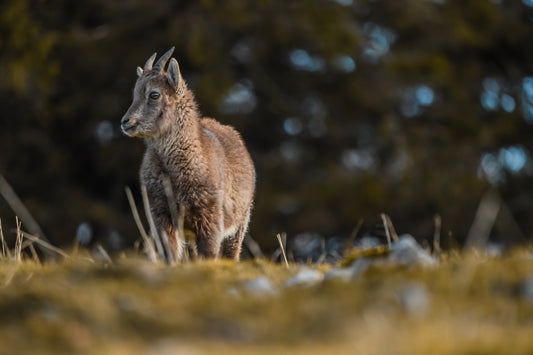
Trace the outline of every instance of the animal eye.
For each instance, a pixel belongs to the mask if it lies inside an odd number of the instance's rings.
[[[160,94],[159,93],[154,91],[155,92],[151,92],[149,96],[150,96],[151,99],[155,100],[159,98],[160,96]]]

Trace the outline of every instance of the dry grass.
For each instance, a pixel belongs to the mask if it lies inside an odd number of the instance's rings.
[[[474,248],[486,239],[487,229],[483,223],[474,223],[470,234],[473,248],[466,252],[440,253],[440,217],[435,217],[434,247],[440,258],[439,267],[425,268],[376,264],[348,282],[337,279],[315,283],[311,286],[286,287],[286,282],[299,272],[301,265],[287,262],[286,236],[277,235],[284,264],[267,262],[251,238],[247,242],[256,259],[238,263],[225,260],[188,262],[176,265],[170,256],[164,234],[159,238],[147,213],[152,237],[144,230],[131,192],[127,189],[128,199],[144,245],[143,255],[129,254],[111,256],[99,245],[93,255],[83,250],[65,251],[52,246],[43,238],[26,233],[17,220],[16,242],[13,251],[6,246],[0,219],[0,317],[0,354],[183,354],[247,354],[252,353],[331,354],[532,354],[533,348],[533,248],[517,249],[497,258],[484,255]],[[371,258],[386,255],[389,251],[387,245],[369,250],[345,250],[345,258],[337,267],[345,267],[359,257]],[[389,216],[381,215],[389,243],[398,238]],[[34,244],[47,254],[57,257],[41,264],[34,248]],[[270,285],[271,289],[249,289],[250,281],[260,279]],[[180,212],[174,210],[173,222],[184,237]],[[331,265],[305,265],[322,273],[327,272]],[[349,240],[351,245],[363,224],[360,220]],[[487,214],[486,202],[480,205],[480,219]],[[145,211],[149,210],[145,191],[143,197]]]
[[[352,281],[326,281],[310,287],[287,288],[283,284],[298,272],[299,266],[294,264],[289,267],[258,260],[235,263],[228,261],[203,261],[170,267],[135,255],[115,256],[112,262],[104,258],[98,259],[84,252],[67,252],[68,257],[52,263],[41,264],[29,259],[18,262],[5,256],[0,261],[0,333],[1,353],[30,353],[38,349],[42,353],[136,354],[199,353],[289,353],[440,354],[470,354],[533,353],[533,302],[523,290],[527,281],[533,279],[533,252],[521,249],[500,258],[487,257],[475,252],[467,254],[443,254],[440,267],[433,268],[374,267]],[[267,277],[276,290],[274,295],[259,296],[246,290],[245,282],[260,277]],[[413,306],[405,296],[411,288],[424,291],[426,302]],[[323,272],[329,266],[321,266]]]
[[[289,265],[286,254],[286,235],[284,232],[283,235],[279,234],[277,234],[276,238],[277,238],[283,258],[285,266],[286,266],[288,269]]]

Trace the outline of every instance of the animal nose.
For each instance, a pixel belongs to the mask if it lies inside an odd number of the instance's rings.
[[[121,125],[125,125],[125,124],[129,123],[130,119],[129,117],[123,117],[121,121]]]

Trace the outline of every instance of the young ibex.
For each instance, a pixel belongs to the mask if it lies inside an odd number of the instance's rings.
[[[170,181],[173,199],[184,213],[184,227],[195,234],[198,255],[207,258],[215,258],[220,255],[227,258],[238,260],[243,239],[248,226],[255,187],[255,172],[252,160],[238,132],[232,127],[223,125],[213,119],[201,117],[194,98],[182,77],[176,60],[172,58],[166,72],[165,67],[174,50],[173,46],[154,64],[156,52],[147,60],[143,69],[137,68],[138,78],[135,85],[132,103],[121,121],[122,130],[127,136],[144,138],[147,146],[140,172],[141,183],[146,186],[152,216],[157,228],[169,235],[169,243],[174,260],[182,259],[184,249],[174,225],[168,197],[165,191],[165,181]]]

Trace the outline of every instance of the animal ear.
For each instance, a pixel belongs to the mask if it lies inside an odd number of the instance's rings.
[[[178,63],[176,59],[172,58],[169,64],[168,69],[166,74],[169,84],[176,90],[177,90],[182,80],[180,70],[179,72],[179,67]]]
[[[138,66],[136,69],[136,71],[139,78],[143,73],[143,69],[142,68]]]

